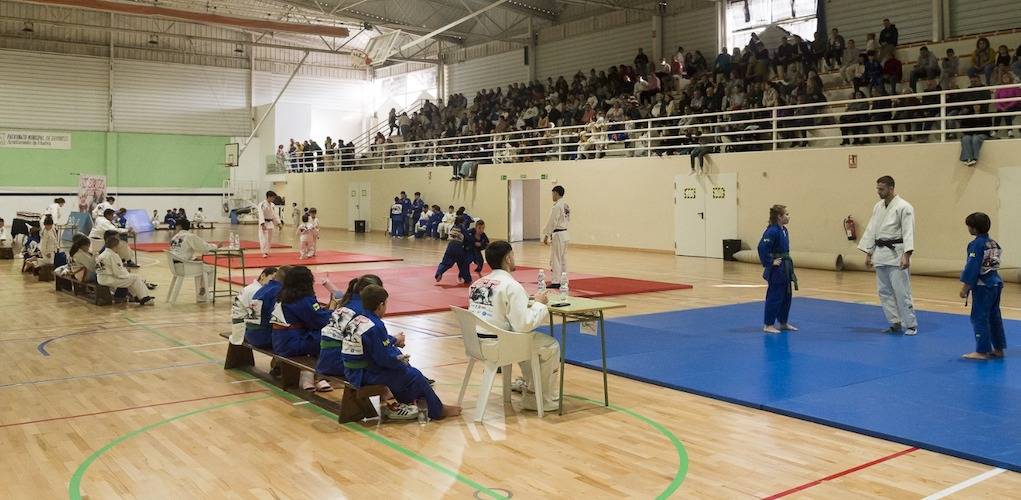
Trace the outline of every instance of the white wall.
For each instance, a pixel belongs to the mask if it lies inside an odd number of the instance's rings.
[[[653,55],[652,46],[652,21],[644,21],[604,30],[600,30],[547,43],[540,43],[536,50],[536,77],[544,82],[548,77],[556,78],[562,76],[569,80],[571,76],[581,70],[587,75],[590,69],[604,70],[613,65],[632,64],[638,48],[642,48],[651,60]]]
[[[448,65],[449,94],[462,93],[467,97],[470,103],[472,98],[480,89],[494,89],[501,86],[506,87],[511,83],[519,83],[527,81],[528,75],[528,69],[523,62],[523,52],[520,48],[496,55],[467,60],[463,62]]]

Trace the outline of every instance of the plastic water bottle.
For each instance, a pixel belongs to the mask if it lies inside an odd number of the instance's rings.
[[[232,234],[232,238],[231,245],[232,249],[237,250],[240,248],[240,238],[239,234],[235,232],[235,233]]]
[[[544,270],[540,269],[538,272],[538,279],[537,277],[538,289],[537,294],[544,294],[546,291],[546,284]]]
[[[568,277],[566,272],[562,272],[560,282],[560,301],[566,301],[569,295]]]
[[[427,406],[419,409],[418,418],[418,423],[421,425],[425,425],[428,421],[429,423],[428,410]]]

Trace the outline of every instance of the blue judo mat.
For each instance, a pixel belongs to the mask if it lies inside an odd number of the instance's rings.
[[[606,322],[607,364],[612,373],[637,380],[799,418],[995,466],[1021,472],[1021,355],[1012,360],[1009,344],[1021,330],[1021,321],[1007,321],[1008,353],[1006,359],[981,362],[960,359],[961,354],[974,350],[974,338],[968,316],[962,315],[919,312],[919,336],[913,337],[880,333],[887,326],[880,307],[815,299],[797,298],[793,304],[791,320],[801,331],[770,336],[761,332],[762,302],[617,318]],[[578,325],[569,325],[566,352],[571,364],[600,369],[599,337],[580,334]]]

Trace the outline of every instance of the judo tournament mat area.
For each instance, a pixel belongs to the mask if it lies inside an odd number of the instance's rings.
[[[880,334],[885,325],[871,273],[801,270],[790,320],[800,332],[771,335],[761,333],[763,285],[758,265],[623,250],[570,247],[571,289],[627,306],[608,313],[606,324],[610,406],[603,406],[597,338],[569,329],[563,416],[522,411],[518,395],[504,405],[498,379],[483,423],[472,422],[482,370],[475,369],[460,418],[435,421],[337,423],[335,416],[245,374],[222,369],[226,344],[218,335],[229,329],[230,300],[196,305],[192,280],[187,280],[176,305],[165,302],[170,270],[160,250],[172,234],[166,231],[141,235],[138,243],[155,251],[139,254],[141,276],[159,285],[155,307],[95,306],[20,273],[20,260],[0,261],[5,328],[0,333],[0,440],[4,445],[0,481],[3,498],[591,498],[1020,498],[1021,464],[1021,375],[1010,345],[1021,330],[1021,288],[1007,283],[1002,300],[1008,340],[1007,358],[986,363],[959,359],[975,347],[956,279],[913,277],[921,333],[915,338]],[[318,251],[371,256],[374,261],[318,264],[311,269],[343,286],[347,277],[370,271],[381,275],[394,301],[408,311],[384,318],[391,333],[406,332],[411,363],[435,381],[436,392],[446,403],[455,404],[467,362],[457,323],[446,307],[466,294],[452,268],[439,284],[430,277],[447,243],[397,239],[324,228]],[[537,268],[548,263],[548,246],[529,242],[514,244],[519,278],[531,290]],[[225,240],[231,230],[256,241],[254,226],[222,226],[201,236]],[[297,239],[285,228],[272,255],[295,251]],[[259,367],[268,370],[268,359],[257,355]]]

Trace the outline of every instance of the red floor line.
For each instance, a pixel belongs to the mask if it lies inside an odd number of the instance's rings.
[[[81,414],[13,423],[0,425],[0,428],[4,428],[39,423],[86,417],[133,410],[198,401],[250,394],[264,392],[269,392],[264,389],[255,390],[203,397],[173,401],[111,410]]]
[[[875,460],[850,468],[820,479],[765,497],[763,500],[772,500],[787,496],[792,494],[818,485],[824,482],[833,480],[895,458],[917,451],[920,448],[912,447]]]

